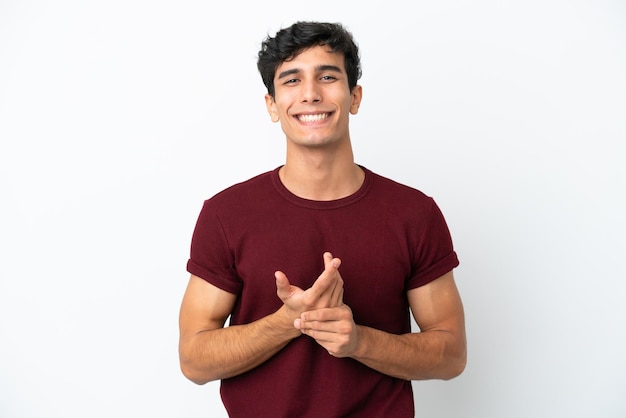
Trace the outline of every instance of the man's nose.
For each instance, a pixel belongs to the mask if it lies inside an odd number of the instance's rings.
[[[311,103],[321,102],[321,94],[316,83],[312,81],[304,83],[302,93],[302,102]]]

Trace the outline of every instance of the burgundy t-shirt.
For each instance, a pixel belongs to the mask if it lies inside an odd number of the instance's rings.
[[[279,180],[278,168],[224,190],[205,202],[198,219],[192,240],[188,271],[222,289],[239,295],[230,320],[232,325],[249,323],[276,311],[282,303],[276,294],[274,271],[282,270],[292,284],[308,289],[324,269],[322,254],[327,250],[342,260],[340,270],[344,283],[344,302],[352,309],[355,323],[397,334],[412,332],[406,290],[424,285],[455,268],[458,262],[445,220],[433,199],[414,189],[377,175],[365,168],[365,180],[360,189],[351,196],[333,201],[314,201],[300,198],[288,191]],[[272,358],[253,370],[221,382],[221,396],[231,417],[392,417],[414,417],[413,395],[410,382],[384,375],[352,359],[332,357],[310,337],[302,335],[294,340]]]

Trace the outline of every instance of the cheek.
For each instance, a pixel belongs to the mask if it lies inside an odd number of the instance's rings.
[[[282,115],[287,114],[288,114],[290,107],[287,101],[283,99],[284,100],[280,100],[275,103],[275,107],[277,112]]]

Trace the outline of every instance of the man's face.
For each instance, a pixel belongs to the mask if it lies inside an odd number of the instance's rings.
[[[317,46],[305,50],[290,61],[283,62],[278,68],[274,77],[275,97],[266,94],[266,106],[274,122],[280,121],[282,129],[290,143],[297,146],[314,147],[322,147],[349,140],[349,113],[356,114],[361,100],[361,86],[356,86],[350,93],[343,54],[330,52],[329,47]]]

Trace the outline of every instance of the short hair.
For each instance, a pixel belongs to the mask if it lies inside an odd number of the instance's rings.
[[[339,23],[305,22],[300,21],[295,23],[289,27],[279,30],[274,37],[269,36],[262,42],[258,57],[257,67],[269,94],[273,97],[275,93],[274,78],[277,69],[283,62],[291,60],[306,49],[316,46],[328,46],[334,52],[344,54],[344,63],[348,78],[348,85],[351,92],[361,76],[361,65],[358,47],[353,38],[352,34]]]

